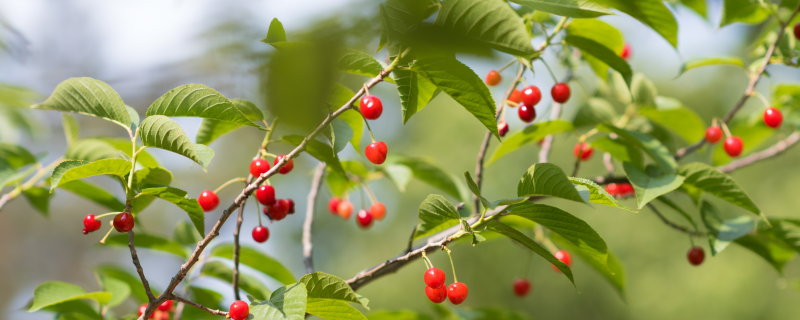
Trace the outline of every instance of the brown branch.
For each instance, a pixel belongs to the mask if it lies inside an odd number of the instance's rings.
[[[204,306],[198,303],[193,302],[181,297],[171,294],[169,297],[170,300],[175,300],[184,304],[190,305],[197,308],[202,310],[208,312],[213,315],[226,316],[227,318],[228,312],[217,310],[212,309]]]
[[[769,148],[732,162],[724,166],[717,167],[718,170],[722,172],[728,173],[740,168],[750,165],[756,162],[771,158],[784,152],[800,140],[800,132],[796,131],[784,139],[780,141],[773,146]]]
[[[551,150],[554,137],[553,135],[548,135],[543,139],[542,143],[541,150],[540,148],[538,163],[547,163],[549,160],[549,155]],[[551,121],[558,119],[560,115],[562,104],[554,102],[552,106],[550,118]]]
[[[234,249],[233,258],[234,264],[232,282],[232,287],[234,291],[234,295],[236,300],[240,300],[240,294],[238,289],[239,285],[239,276],[240,254],[240,233],[241,227],[243,223],[243,214],[246,203],[244,201],[238,209],[237,223],[233,234],[234,238]],[[253,177],[249,175],[246,181],[248,185],[252,182]]]
[[[781,22],[780,28],[775,41],[767,50],[762,62],[756,70],[757,71],[750,76],[750,81],[743,95],[730,111],[726,115],[722,120],[727,124],[732,120],[734,116],[744,105],[748,99],[752,96],[755,91],[755,86],[761,78],[766,68],[769,64],[771,58],[785,33],[786,27],[794,18],[800,10],[800,2],[791,14],[791,15],[785,22]],[[701,140],[676,152],[675,159],[679,160],[695,151],[707,143],[704,137]]]
[[[690,235],[691,236],[705,236],[705,233],[692,230],[686,227],[677,224],[669,220],[658,211],[652,204],[648,203],[647,205],[662,221],[662,222],[676,230]]]
[[[143,269],[140,263],[134,244],[134,232],[132,231],[128,231],[129,241],[129,247],[131,254],[131,256],[137,272],[143,284],[146,293],[151,304],[155,299],[148,282],[144,274]]]
[[[313,219],[318,192],[318,191],[321,186],[325,171],[326,165],[323,161],[317,167],[313,176],[311,187],[307,200],[307,207],[306,218],[303,227],[303,234],[302,238],[304,262],[306,267],[306,272],[310,273],[314,272],[313,263],[313,244],[311,239],[311,235],[313,223]]]

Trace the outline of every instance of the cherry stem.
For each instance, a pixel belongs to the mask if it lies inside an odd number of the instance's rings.
[[[258,218],[259,226],[263,226],[262,222],[261,211],[258,200],[254,201],[256,202],[257,214]]]
[[[771,105],[764,95],[757,91],[754,91],[752,95],[758,97],[759,99],[765,106],[767,108],[771,107]]]
[[[524,268],[522,274],[522,278],[528,279],[529,271],[532,260],[532,256],[533,252],[530,250],[526,250],[528,254]]]
[[[112,226],[106,234],[102,239],[100,242],[101,244],[105,244],[105,243],[107,239],[110,235],[113,230],[114,230],[113,223],[112,221]]]
[[[365,207],[365,201],[364,188],[359,188],[359,195],[361,204],[361,208],[364,210],[366,210]]]
[[[717,119],[715,116],[713,119],[712,117],[712,127],[714,127],[718,126]]]
[[[724,134],[725,132],[726,137],[732,137],[732,135],[728,128],[726,123],[724,121],[720,123],[723,130]]]
[[[525,86],[526,88],[528,85],[526,79],[523,77],[520,78],[523,83]],[[533,72],[532,69],[531,72]]]
[[[367,191],[371,204],[378,203],[378,201],[371,189],[366,183],[359,181],[364,189],[365,190]]]
[[[364,118],[364,119],[365,122],[369,132],[372,143],[375,143],[376,141],[369,125],[369,124],[368,120],[364,117],[363,116],[363,114],[362,113],[362,118]]]
[[[541,58],[543,59],[539,59],[545,66],[551,76],[556,84],[559,83],[559,82],[549,66],[546,62],[545,59]]]
[[[96,220],[101,218],[104,217],[112,215],[116,215],[122,212],[110,212],[108,213],[102,214],[95,217]]]
[[[425,251],[422,252],[423,262],[427,265],[425,266],[429,269],[433,268],[433,265],[429,258],[427,256],[425,252]]]
[[[511,66],[516,62],[518,62],[518,60],[516,59],[514,59],[511,61],[503,67],[496,72],[500,73],[504,71],[504,70]]]
[[[246,182],[246,178],[244,178],[238,177],[240,178],[235,178],[228,181],[224,183],[216,189],[213,192],[216,194],[220,192],[221,190],[230,185],[237,182]]]
[[[505,118],[506,108],[505,104],[500,107],[502,108],[501,113],[500,120],[503,122],[505,122]],[[506,99],[505,103],[507,104],[514,103]],[[518,106],[515,102],[514,104]]]
[[[450,249],[447,248],[446,245],[442,245],[442,249],[446,251],[448,255],[449,259],[451,263],[452,271],[453,269],[453,274],[454,282],[458,283],[455,270],[454,263],[452,258]]]
[[[505,100],[506,104],[516,107],[517,107],[521,106],[519,104],[509,100]]]
[[[268,130],[262,142],[261,146],[259,150],[259,157],[263,154],[267,153],[267,149],[269,145],[272,141],[271,138],[279,119],[276,117],[273,121],[271,125],[268,126]]]
[[[266,152],[265,153],[264,151],[263,156],[274,158],[277,158],[278,156],[274,154]]]
[[[366,82],[363,86],[364,91],[365,89],[366,96],[370,96],[369,90],[366,84]]]

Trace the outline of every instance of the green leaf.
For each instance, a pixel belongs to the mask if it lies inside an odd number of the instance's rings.
[[[686,177],[684,183],[694,188],[704,191],[720,198],[749,211],[761,217],[766,220],[766,216],[756,205],[739,184],[727,174],[721,172],[715,168],[703,163],[696,162],[684,165],[678,168],[678,173]]]
[[[759,24],[769,17],[770,13],[759,0],[724,0],[723,10],[720,22],[720,27],[722,27],[736,22],[740,22],[750,24]]]
[[[175,255],[184,258],[188,257],[182,246],[178,243],[158,236],[143,233],[139,232],[134,234],[134,243],[137,248],[142,248],[159,251]],[[122,246],[127,247],[129,244],[129,237],[127,233],[123,234],[115,234],[107,238],[105,245]]]
[[[620,203],[602,187],[592,181],[587,179],[574,177],[570,177],[569,179],[572,183],[576,185],[580,185],[586,187],[589,191],[589,202],[618,208],[626,210],[633,212],[638,212],[625,206]]]
[[[89,138],[80,140],[76,143],[68,147],[65,153],[65,159],[78,160],[94,161],[102,159],[123,158],[123,154],[129,158],[132,157],[133,147],[130,139],[125,138],[99,137],[97,138]],[[145,150],[141,150],[137,157],[137,164],[147,167],[156,167],[159,165],[155,158]]]
[[[795,252],[783,242],[767,234],[759,234],[749,235],[736,239],[734,242],[760,256],[772,266],[781,274],[783,274],[783,268],[794,256]]]
[[[372,56],[356,50],[344,48],[338,54],[338,60],[336,63],[336,68],[341,72],[370,77],[374,78],[379,75],[382,70],[384,69],[382,64]],[[388,77],[384,80],[391,83],[395,83],[393,79]]]
[[[223,296],[218,292],[208,289],[191,286],[189,290],[192,294],[191,301],[195,302],[212,309],[220,309],[224,310],[226,306],[222,306]],[[214,315],[197,308],[189,308],[187,307],[183,309],[182,317],[185,319],[200,320],[220,320],[220,316]]]
[[[139,132],[143,145],[147,147],[154,147],[174,152],[184,156],[197,163],[205,170],[210,163],[213,151],[202,145],[194,145],[178,123],[166,116],[160,115],[154,115],[146,118],[140,125]],[[211,151],[209,156],[208,151]]]
[[[478,75],[468,67],[454,58],[428,58],[417,60],[412,69],[434,84],[441,90],[446,93],[473,115],[499,139],[495,114],[495,103],[488,89]],[[492,0],[486,2],[500,1]],[[502,5],[507,6],[504,2]]]
[[[506,138],[503,142],[493,153],[487,162],[487,166],[493,163],[502,157],[524,146],[534,144],[541,140],[546,136],[565,132],[574,131],[573,125],[568,122],[560,120],[554,120],[528,125],[522,130]]]
[[[206,118],[201,124],[196,137],[196,143],[206,145],[208,145],[223,135],[245,126],[245,125],[238,123]],[[265,119],[263,111],[251,102],[243,99],[233,99],[231,101],[235,107],[251,121],[255,122],[260,121]]]
[[[140,123],[140,119],[139,115],[137,111],[131,107],[126,105],[126,109],[128,113],[131,118],[131,122],[130,127],[131,132],[135,132],[137,129]]]
[[[324,162],[335,171],[343,175],[345,174],[344,168],[333,150],[330,146],[317,140],[309,140],[306,146],[305,152],[320,161]],[[302,143],[305,137],[297,135],[288,135],[281,138],[283,141],[296,147]]]
[[[178,223],[173,233],[173,240],[183,245],[195,245],[203,239],[200,234],[196,230],[193,225],[181,219]]]
[[[617,117],[617,112],[609,101],[601,98],[589,98],[586,104],[580,107],[573,122],[575,127],[583,127],[594,126],[601,123],[608,124],[612,124]],[[627,93],[627,86],[624,91]],[[629,93],[628,94],[628,100],[630,100]],[[625,86],[623,81],[623,86]]]
[[[650,79],[639,73],[637,73],[634,78],[630,86],[631,95],[633,102],[641,106],[656,106],[657,93],[657,89]]]
[[[204,234],[204,212],[202,208],[199,204],[196,199],[192,199],[186,198],[187,192],[176,188],[168,187],[154,187],[141,190],[140,194],[152,196],[162,199],[174,204],[184,211],[188,214],[197,231],[201,234]]]
[[[683,63],[680,69],[676,78],[680,76],[689,70],[701,67],[712,65],[726,65],[735,66],[740,68],[746,71],[747,70],[744,62],[740,58],[736,57],[709,57],[705,58],[698,58],[689,60]]]
[[[85,77],[81,78],[71,78],[60,83],[54,90],[50,97],[41,104],[31,106],[38,109],[78,113],[102,118],[118,124],[130,131],[131,118],[120,96],[109,85],[104,82],[90,78]]]
[[[413,176],[413,173],[411,169],[405,165],[393,164],[392,163],[381,166],[380,170],[382,170],[392,182],[394,182],[400,192],[405,192],[407,184],[408,184]]]
[[[297,282],[291,272],[275,259],[262,253],[258,250],[247,246],[242,246],[240,249],[240,263],[248,266],[284,284],[289,284]],[[217,246],[211,251],[210,256],[232,259],[234,247],[232,244],[222,244]]]
[[[84,300],[71,300],[46,307],[40,310],[56,314],[58,320],[92,320],[101,318],[100,314],[98,314],[96,306]]]
[[[268,288],[256,278],[240,273],[239,276],[239,288],[258,299],[267,299],[265,298],[271,294]],[[231,283],[233,275],[233,270],[224,263],[220,261],[209,261],[204,264],[200,272],[201,275],[208,276],[221,280],[227,283]]]
[[[250,306],[250,312],[253,316],[252,320],[304,320],[306,311],[307,297],[306,287],[301,283],[297,283],[279,288],[273,292],[268,301],[260,301],[261,299],[253,301]]]
[[[6,143],[0,143],[0,158],[1,158],[8,162],[9,165],[15,169],[19,169],[24,166],[37,163],[36,157],[23,147],[17,145]]]
[[[418,73],[407,70],[395,70],[393,73],[396,80],[397,87],[401,102],[401,107],[403,118],[403,124],[407,123],[410,118],[425,107],[433,98],[437,96],[438,92],[437,86]]]
[[[658,197],[679,188],[684,181],[684,176],[669,173],[659,174],[651,174],[643,171],[634,165],[626,162],[622,165],[634,189],[637,199],[638,209],[642,209],[646,204]]]
[[[621,74],[627,83],[630,84],[633,76],[632,70],[626,61],[620,57],[618,53],[598,42],[591,39],[572,35],[568,35],[565,39],[567,43],[579,49],[584,53],[598,59]]]
[[[418,219],[418,223],[414,238],[417,239],[434,234],[440,231],[444,230],[457,224],[460,217],[460,215],[454,205],[440,195],[431,194],[422,203],[419,208]]]
[[[345,302],[358,303],[369,310],[368,306],[369,300],[355,293],[351,287],[343,280],[333,275],[321,272],[314,272],[301,277],[300,282],[306,285],[307,293],[308,298],[340,300]]]
[[[131,297],[138,303],[143,303],[148,301],[148,297],[138,276],[133,274],[118,266],[114,265],[102,265],[94,268],[94,271],[98,274],[102,276],[116,279],[127,283],[131,291]],[[157,288],[156,290],[153,284],[150,285],[154,295],[159,295]]]
[[[722,220],[716,207],[707,201],[701,201],[700,210],[702,219],[708,233],[709,243],[713,257],[718,254],[727,247],[729,243],[748,234],[754,230],[757,225],[756,221],[749,217],[745,216],[740,216],[732,219]]]
[[[34,290],[34,294],[33,303],[27,312],[34,312],[46,307],[65,302],[76,300],[91,299],[96,301],[101,304],[106,304],[111,298],[111,292],[96,292],[88,293],[81,287],[76,285],[58,281],[49,281],[38,285]]]
[[[518,185],[517,195],[521,197],[540,196],[552,196],[584,203],[583,199],[559,166],[548,163],[538,163],[531,166],[522,177]]]
[[[592,147],[599,149],[601,151],[609,153],[612,157],[622,162],[629,162],[639,167],[644,167],[644,160],[642,155],[640,149],[633,145],[624,142],[620,139],[613,139],[609,137],[602,137],[597,139],[596,139],[590,143]]]
[[[359,112],[351,109],[344,112],[337,118],[345,121],[349,125],[353,132],[353,136],[349,142],[359,154],[361,150],[360,144],[364,129],[363,130],[364,125],[363,118]],[[351,98],[356,94],[353,91],[341,84],[336,83],[331,87],[331,92],[327,99],[328,102],[335,107],[339,107],[348,103]]]
[[[134,173],[134,179],[135,184],[139,189],[147,187],[158,186],[168,186],[172,182],[173,176],[171,172],[163,168],[159,167],[150,167],[148,168],[143,168],[139,170]]]
[[[593,260],[601,265],[606,266],[608,258],[607,246],[603,239],[585,222],[569,213],[558,208],[542,204],[528,203],[523,203],[514,206],[508,214],[516,215],[525,218],[539,224],[557,234],[563,237],[586,253],[590,260]]]
[[[691,143],[695,142],[703,138],[705,133],[705,125],[701,118],[692,110],[684,106],[677,100],[659,97],[657,100],[658,108],[648,107],[639,108],[639,113],[652,121],[665,127],[671,130],[679,136],[685,141]]]
[[[122,303],[129,297],[131,293],[131,289],[129,285],[125,282],[108,276],[98,275],[97,277],[100,283],[103,290],[112,294],[111,298],[107,304],[108,307],[114,307]]]
[[[32,187],[21,190],[23,194],[28,201],[32,207],[47,217],[49,214],[48,207],[49,209],[49,202],[52,195],[47,188],[41,187]]]
[[[362,313],[352,306],[341,300],[336,300],[313,298],[308,298],[307,302],[306,311],[308,313],[326,320],[368,320]]]
[[[517,230],[498,221],[492,220],[486,226],[487,230],[490,230],[506,236],[536,253],[555,266],[575,285],[572,273],[570,267],[559,260],[551,253],[531,239]]]
[[[457,34],[500,51],[515,55],[531,55],[535,53],[530,40],[526,27],[516,13],[504,0],[462,0],[460,1],[443,1],[436,20],[436,25]]]
[[[607,264],[602,264],[597,260],[592,258],[588,252],[581,250],[570,242],[558,235],[554,235],[550,237],[559,247],[575,254],[586,262],[595,270],[601,274],[617,291],[622,299],[626,300],[625,288],[626,284],[625,273],[624,269],[621,263],[614,253],[608,250],[608,257]]]
[[[637,132],[619,128],[608,125],[600,124],[597,128],[602,131],[611,132],[615,133],[620,138],[637,147],[649,155],[658,164],[660,168],[669,173],[674,172],[677,165],[677,163],[666,147],[658,140],[648,135]]]
[[[613,15],[613,12],[598,4],[585,0],[513,0],[511,1],[537,10],[546,12],[561,16],[576,18],[592,18],[607,15]]]
[[[75,180],[70,182],[61,184],[60,188],[64,189],[113,211],[120,212],[124,211],[124,204],[113,195],[104,189],[94,184],[81,180]]]
[[[432,320],[430,317],[410,311],[380,311],[371,313],[368,318],[370,320]]]
[[[201,84],[186,84],[173,89],[163,95],[150,105],[146,113],[146,117],[158,115],[170,117],[198,117],[236,123],[250,126],[259,127],[248,119],[247,116],[228,99],[215,90]]]
[[[348,142],[353,139],[354,133],[352,129],[347,122],[338,118],[334,118],[331,122],[329,126],[331,128],[329,136],[329,139],[333,148],[333,152],[337,154],[343,150],[346,146]]]
[[[402,165],[406,167],[410,170],[414,177],[430,185],[439,189],[452,196],[462,200],[466,200],[462,191],[463,187],[453,175],[445,171],[440,167],[435,165],[432,161],[421,158],[401,157],[392,161],[392,164]]]
[[[678,42],[678,24],[672,13],[664,4],[662,0],[596,0],[595,2],[618,10],[631,16],[653,29],[668,41],[673,47],[677,48]]]
[[[691,9],[697,13],[703,18],[707,18],[707,11],[706,4],[705,0],[680,0],[681,3],[687,7]]]
[[[104,159],[92,162],[79,160],[67,160],[62,162],[54,168],[51,180],[51,187],[50,192],[52,193],[54,189],[65,183],[72,181],[81,179],[92,176],[108,174],[117,176],[123,178],[130,173],[132,165],[129,161],[122,159]]]
[[[65,134],[67,145],[71,145],[79,140],[80,132],[80,128],[78,123],[74,116],[67,113],[62,113],[62,122]]]
[[[609,24],[597,19],[576,19],[569,22],[566,28],[567,34],[571,36],[575,36],[591,40],[611,50],[618,58],[624,48],[625,42],[623,35],[618,29]],[[608,73],[609,65],[593,55],[588,47],[584,53],[583,51],[582,57],[590,66],[599,77],[604,80],[608,80]],[[625,73],[628,86],[630,83],[630,72]],[[622,65],[614,58],[615,63]]]
[[[266,38],[261,41],[271,44],[278,42],[286,42],[287,40],[284,27],[280,21],[275,17],[271,22],[269,26],[268,32]]]
[[[10,184],[15,180],[22,179],[22,176],[17,179],[15,178],[16,172],[12,165],[8,163],[4,158],[0,158],[0,188],[4,187],[6,184]]]

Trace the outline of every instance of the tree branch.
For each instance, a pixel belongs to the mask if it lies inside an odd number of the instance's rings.
[[[155,299],[148,282],[144,274],[143,269],[138,258],[138,255],[135,248],[134,243],[134,232],[132,231],[128,231],[129,241],[129,247],[131,254],[131,256],[137,272],[143,284],[146,293],[151,304]]]
[[[204,306],[198,303],[193,302],[181,297],[172,294],[169,296],[170,300],[175,300],[184,304],[190,305],[197,308],[202,310],[208,312],[213,315],[226,316],[227,318],[228,312],[217,310],[212,309]]]
[[[769,148],[732,162],[724,166],[716,167],[722,172],[728,173],[740,168],[750,165],[756,162],[771,158],[784,152],[800,140],[800,132],[796,131],[784,139],[780,141],[773,146]]]
[[[238,287],[240,258],[240,233],[241,227],[243,223],[243,214],[246,203],[244,201],[238,209],[238,214],[236,227],[234,231],[234,249],[233,258],[234,264],[232,282],[232,287],[234,291],[234,295],[236,300],[240,300],[240,295]],[[249,185],[252,181],[253,177],[249,175],[246,182]]]
[[[23,190],[27,189],[34,186],[37,182],[53,169],[53,168],[65,160],[61,157],[44,167],[39,167],[36,174],[23,184],[17,186],[9,192],[0,196],[0,212],[7,203],[14,199],[21,194]],[[40,166],[39,164],[36,165]]]
[[[662,222],[676,230],[690,235],[691,236],[705,236],[705,233],[701,232],[698,232],[677,224],[669,220],[664,216],[650,203],[646,204],[662,221]]]
[[[317,167],[317,168],[312,179],[311,188],[307,200],[307,207],[306,218],[303,227],[303,234],[302,238],[304,262],[306,267],[306,272],[310,273],[314,272],[312,250],[313,252],[313,244],[311,239],[311,235],[313,223],[313,219],[318,191],[321,186],[325,171],[326,165],[323,161]]]

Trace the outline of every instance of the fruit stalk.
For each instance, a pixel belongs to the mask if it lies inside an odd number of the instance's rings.
[[[306,218],[303,225],[303,233],[302,237],[303,251],[303,255],[307,273],[314,273],[313,262],[313,249],[312,236],[311,234],[313,226],[313,218],[318,192],[322,184],[326,166],[325,162],[321,162],[317,167],[313,176],[310,191],[307,200],[307,207]]]

